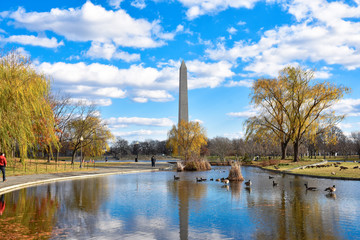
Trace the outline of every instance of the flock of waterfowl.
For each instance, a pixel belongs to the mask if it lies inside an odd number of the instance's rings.
[[[336,190],[336,188],[334,184],[332,187],[328,187],[323,191],[327,191],[329,194],[333,194]],[[229,184],[229,179],[225,178],[217,178],[219,179],[215,179],[215,181],[221,182],[225,184],[225,185]],[[319,189],[316,187],[309,187],[307,183],[304,184],[307,191],[316,191]],[[205,178],[200,177],[196,177],[196,182],[203,182],[208,180]],[[245,182],[244,183],[248,189],[249,188],[252,184],[251,180],[249,180]],[[274,188],[275,187],[279,185],[279,184],[273,180],[272,183]],[[174,175],[174,180],[180,180],[180,177]],[[274,179],[274,177],[273,176],[269,176],[269,179]],[[213,177],[212,179],[211,177],[210,181],[214,181]]]

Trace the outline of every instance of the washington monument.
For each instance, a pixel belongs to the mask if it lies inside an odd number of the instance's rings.
[[[178,122],[179,124],[181,120],[188,122],[188,97],[187,78],[187,68],[185,64],[184,60],[183,60],[180,67],[179,74],[179,118]]]

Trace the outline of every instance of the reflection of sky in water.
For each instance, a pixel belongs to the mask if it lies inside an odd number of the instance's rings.
[[[321,179],[280,175],[273,175],[280,186],[274,188],[268,177],[271,173],[255,168],[241,168],[245,179],[253,182],[251,190],[245,188],[244,183],[232,184],[225,188],[222,183],[208,180],[227,176],[229,171],[223,172],[224,168],[219,168],[206,172],[187,172],[183,173],[165,172],[158,172],[110,176],[106,177],[56,183],[30,188],[24,191],[7,194],[7,217],[11,217],[13,206],[19,203],[20,196],[55,199],[59,206],[53,217],[53,239],[222,239],[356,239],[360,233],[360,228],[357,224],[360,220],[359,208],[360,203],[359,182]],[[337,188],[336,196],[326,196],[325,188],[335,184]],[[306,192],[304,183],[320,188],[315,192]],[[195,177],[203,177],[208,179],[206,182],[196,183]],[[173,174],[181,176],[181,181],[173,181]],[[37,215],[29,211],[23,215]]]

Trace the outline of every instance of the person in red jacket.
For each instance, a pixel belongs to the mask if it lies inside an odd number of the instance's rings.
[[[2,152],[0,155],[0,169],[2,173],[3,177],[3,181],[6,181],[5,170],[5,166],[6,168],[7,162],[5,156],[4,152],[3,154]]]

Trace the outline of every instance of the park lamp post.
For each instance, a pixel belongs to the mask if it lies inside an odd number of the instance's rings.
[[[136,155],[135,162],[138,162],[139,148],[139,143],[138,140],[135,144]]]
[[[80,164],[80,169],[82,166],[82,141],[85,139],[81,136],[79,140],[80,140],[81,149],[81,153]]]

